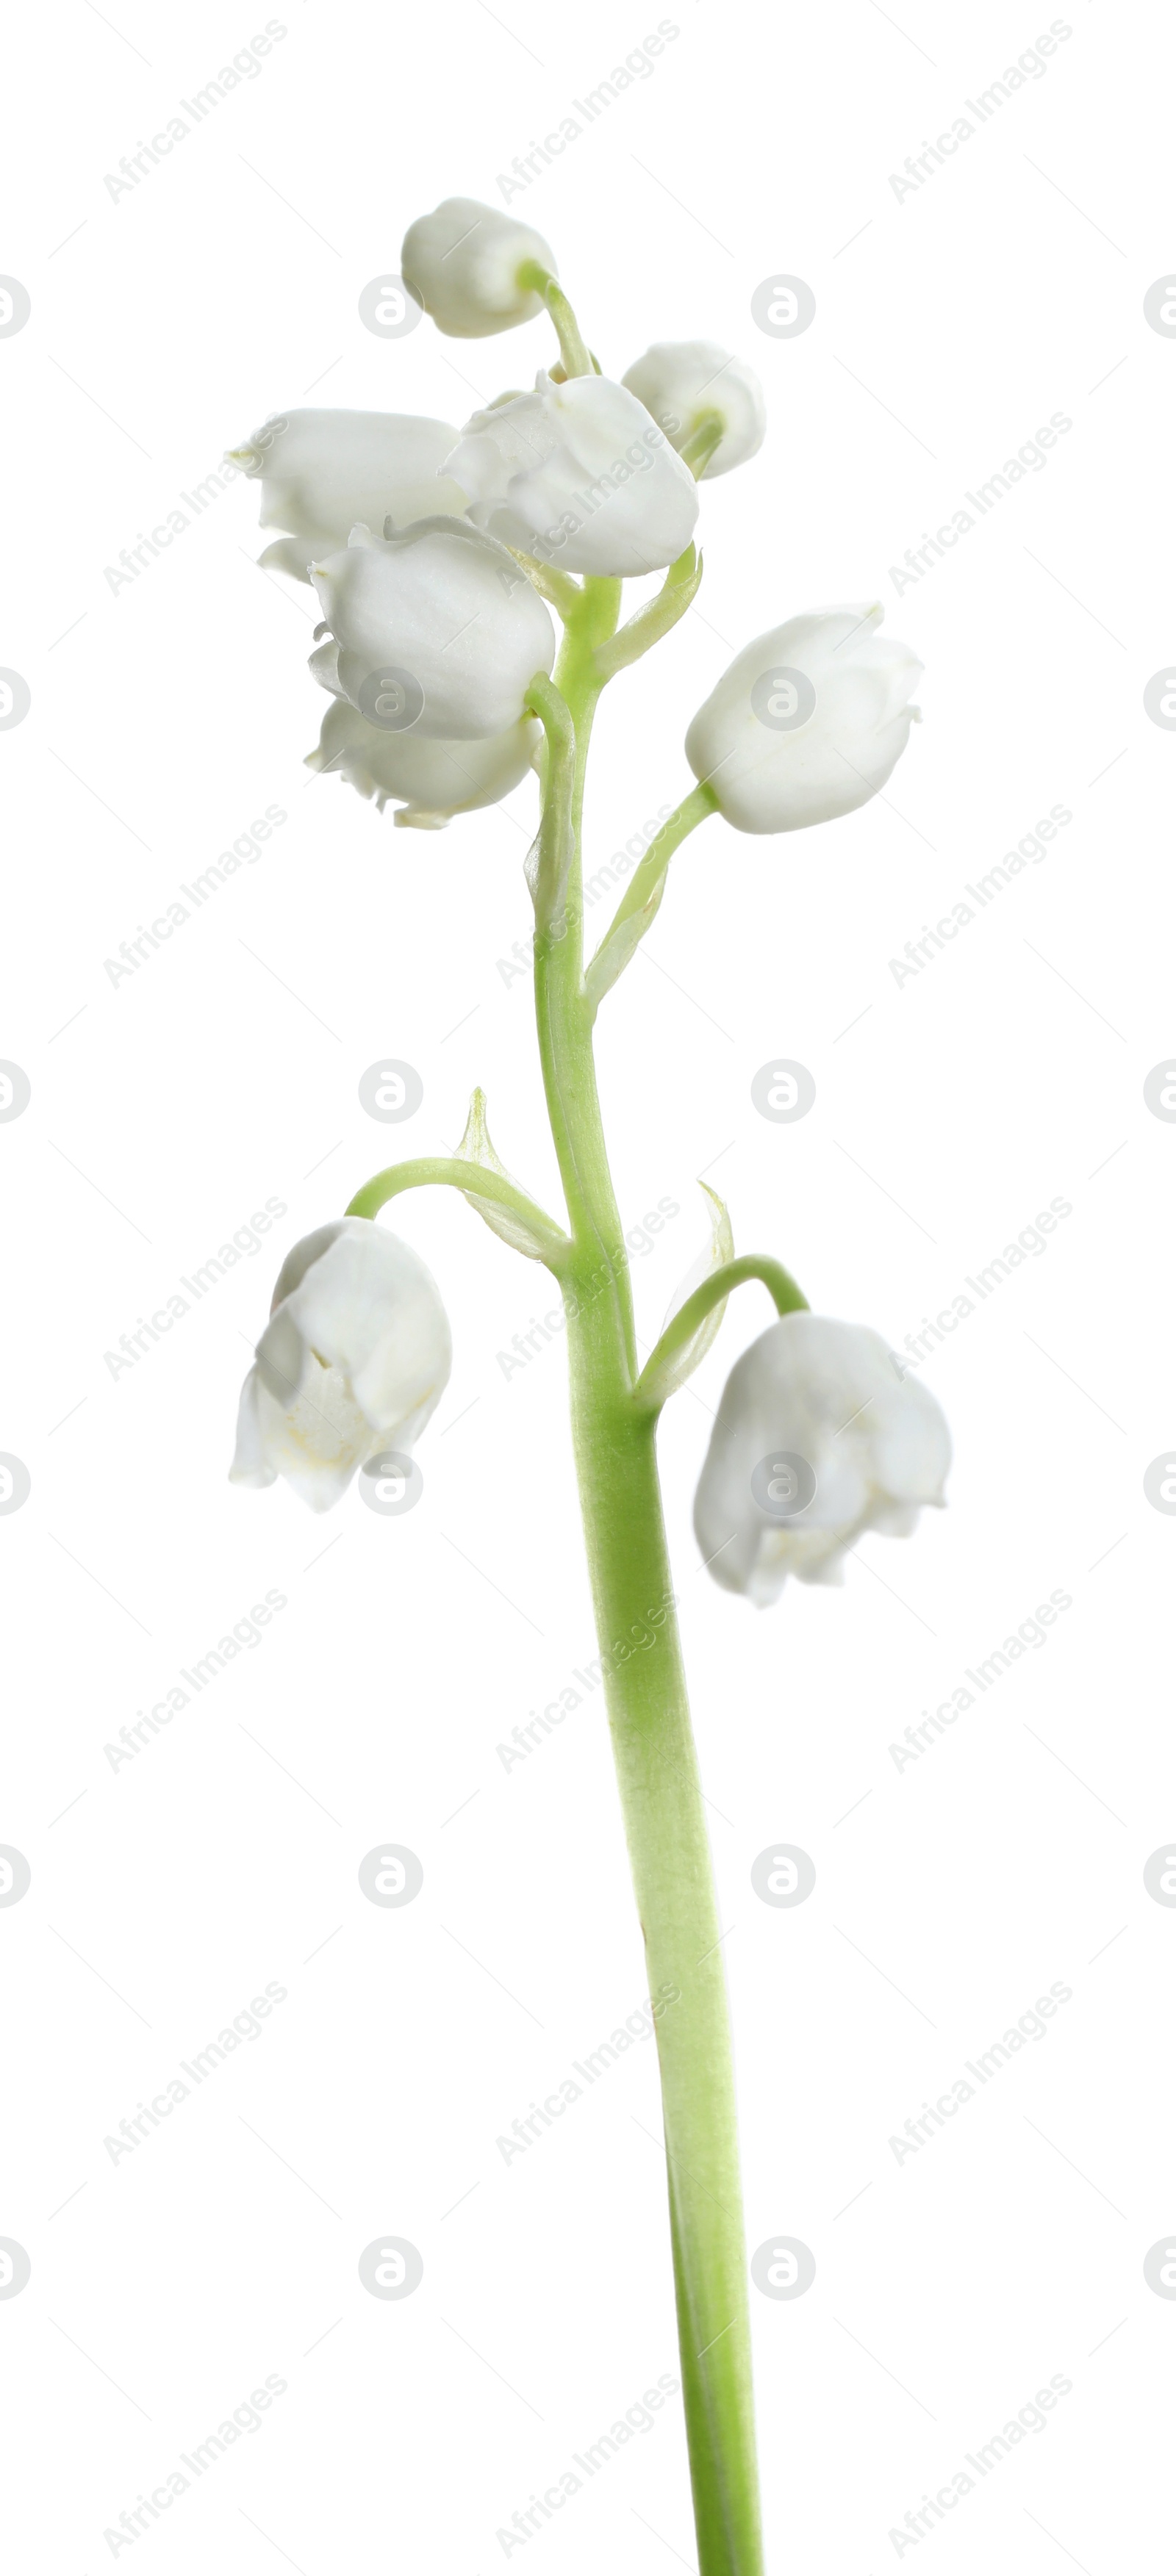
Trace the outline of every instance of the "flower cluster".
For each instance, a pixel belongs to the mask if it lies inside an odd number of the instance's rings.
[[[530,683],[553,667],[555,635],[542,595],[544,567],[566,576],[625,578],[662,572],[686,556],[699,518],[699,486],[752,459],[764,442],[763,392],[748,364],[711,342],[655,343],[615,382],[594,368],[539,370],[533,391],[506,391],[458,428],[434,419],[349,411],[295,410],[268,420],[231,458],[262,487],[261,525],[281,531],[260,561],[317,587],[329,640],[311,659],[314,676],[353,711],[328,715],[310,766],[339,772],[403,824],[434,826],[505,796],[525,772],[539,741],[525,704]],[[770,627],[737,655],[687,729],[686,757],[717,809],[734,828],[756,834],[787,832],[851,812],[885,784],[908,738],[919,665],[908,649],[879,637],[880,605],[809,612]],[[410,226],[401,252],[404,283],[445,335],[493,336],[563,303],[552,251],[528,225],[468,198],[453,198]]]
[[[261,561],[315,587],[323,614],[310,671],[331,699],[310,766],[339,774],[403,825],[431,828],[503,798],[545,754],[537,706],[549,712],[557,644],[552,608],[569,621],[591,583],[665,573],[665,586],[612,640],[602,682],[667,629],[694,597],[700,487],[754,458],[765,440],[764,396],[749,366],[713,342],[655,343],[614,382],[586,351],[545,240],[513,217],[458,197],[410,225],[401,253],[404,285],[447,336],[488,338],[548,311],[560,338],[561,362],[477,410],[461,429],[433,419],[346,411],[296,410],[269,420],[232,458],[261,484],[263,526],[280,531]],[[775,1598],[789,1570],[806,1582],[836,1581],[845,1552],[866,1529],[903,1534],[942,1493],[951,1450],[940,1408],[873,1332],[800,1311],[786,1312],[738,1361],[724,1392],[696,1500],[696,1535],[717,1582],[761,1602]],[[369,1219],[352,1216],[309,1235],[288,1256],[242,1397],[234,1480],[258,1487],[282,1475],[316,1510],[328,1507],[382,1448],[409,1449],[449,1377],[449,1330],[433,1280],[413,1253]],[[782,834],[851,813],[885,785],[909,737],[919,664],[907,647],[880,636],[882,608],[871,603],[806,612],[774,624],[737,654],[687,728],[694,803],[748,834]],[[584,988],[593,1006],[625,963],[660,898],[662,877],[630,890]],[[496,1232],[541,1259],[559,1230],[503,1211],[514,1189],[485,1140],[476,1146],[498,1199],[460,1184]],[[696,1331],[675,1335],[660,1397],[700,1360],[723,1310],[705,1295]],[[697,1299],[698,1280],[731,1261],[730,1223],[717,1200],[712,1247],[670,1311]]]

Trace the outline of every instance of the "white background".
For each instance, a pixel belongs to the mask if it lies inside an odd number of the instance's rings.
[[[509,2166],[495,2141],[644,1998],[642,1964],[598,1694],[509,1773],[495,1750],[593,1651],[557,1346],[507,1379],[497,1358],[552,1293],[444,1193],[396,1212],[442,1283],[457,1352],[414,1513],[381,1520],[352,1493],[330,1522],[225,1482],[237,1391],[282,1252],[388,1158],[452,1146],[482,1081],[499,1152],[532,1189],[554,1196],[526,987],[498,969],[530,921],[522,870],[534,790],[426,839],[302,768],[324,703],[304,673],[314,601],[256,572],[255,493],[238,482],[117,592],[103,573],[266,415],[306,400],[463,418],[551,356],[542,320],[508,341],[378,340],[356,310],[413,216],[452,191],[481,196],[657,25],[625,10],[365,12],[283,0],[284,39],[166,160],[116,200],[103,181],[265,24],[234,11],[71,4],[10,34],[11,191],[0,265],[29,288],[32,319],[1,346],[7,511],[2,662],[28,679],[32,710],[0,743],[11,828],[0,1053],[28,1070],[31,1106],[0,1131],[8,1292],[1,1446],[28,1464],[31,1498],[0,1525],[9,1607],[2,1838],[29,1857],[30,1892],[3,1913],[7,2087],[0,2230],[29,2250],[32,2279],[0,2312],[10,2564],[70,2576],[134,2566],[492,2576],[510,2518],[676,2363],[655,2066],[646,2042]],[[701,1170],[727,1195],[739,1245],[782,1255],[819,1310],[871,1323],[899,1346],[1057,1197],[1073,1212],[927,1363],[956,1441],[949,1505],[904,1545],[867,1540],[841,1593],[798,1590],[759,1615],[700,1572],[690,1502],[725,1369],[768,1318],[751,1288],[661,1434],[668,1510],[720,1890],[736,2037],[750,2247],[783,2230],[814,2249],[816,2284],[795,2304],[752,2295],[769,2565],[868,2576],[925,2549],[947,2571],[1137,2568],[1164,2538],[1176,2311],[1144,2284],[1144,2254],[1171,2226],[1171,1913],[1144,1892],[1143,1865],[1175,1822],[1166,1603],[1176,1530],[1143,1496],[1143,1472],[1171,1438],[1170,1128],[1144,1107],[1143,1079],[1172,1043],[1169,783],[1176,742],[1142,707],[1170,653],[1171,346],[1141,309],[1174,248],[1162,201],[1173,63],[1159,19],[1069,2],[1068,39],[943,168],[900,199],[887,182],[1050,25],[1019,7],[753,11],[678,0],[675,41],[513,204],[546,235],[602,363],[617,374],[655,337],[715,336],[762,372],[771,428],[756,463],[703,489],[706,577],[696,612],[604,705],[588,814],[590,858],[605,859],[687,785],[681,730],[735,647],[800,608],[877,597],[926,665],[920,726],[883,801],[817,834],[751,841],[712,821],[682,851],[655,931],[601,1018],[601,1080],[625,1222],[670,1198],[681,1210],[633,1269],[645,1339],[702,1240]],[[572,2572],[695,2564],[677,2403],[509,2559]],[[887,2141],[1057,1981],[1073,1999],[934,2142],[899,2163]],[[102,2142],[271,1980],[288,1991],[264,2029],[117,2165]],[[1058,803],[1073,821],[941,956],[899,987],[888,962]],[[249,865],[116,988],[103,962],[273,803],[288,819]],[[287,1207],[272,1236],[115,1381],[103,1358],[271,1196]],[[103,1749],[270,1589],[287,1598],[261,1639],[117,1771]],[[1055,1590],[1072,1607],[952,1730],[901,1771],[888,1749]],[[125,2549],[102,2535],[271,2373],[288,2384],[263,2421]],[[946,558],[898,593],[890,570],[1058,411],[1072,428]],[[1056,2374],[1072,2391],[934,2531],[902,2551],[888,2535]],[[356,1084],[383,1049],[420,1068],[424,1106],[399,1129],[365,1116]],[[775,1836],[813,1854],[816,1892],[794,1913],[760,1903],[748,1873]],[[424,1891],[402,1911],[367,1903],[356,1870],[382,1836],[421,1855]],[[793,1127],[757,1115],[750,1080],[777,1051],[813,1069],[817,1105]],[[366,2294],[357,2256],[383,2230],[421,2248],[423,2285],[401,2304]],[[817,319],[793,342],[757,330],[750,297],[777,270],[812,284]]]

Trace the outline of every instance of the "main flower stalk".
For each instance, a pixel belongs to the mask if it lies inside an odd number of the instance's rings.
[[[458,430],[397,415],[296,411],[268,421],[233,458],[263,480],[264,522],[287,532],[261,559],[316,585],[326,620],[310,669],[332,696],[313,766],[342,773],[401,822],[429,828],[505,796],[541,745],[542,817],[525,869],[535,908],[535,993],[542,1076],[567,1207],[568,1232],[514,1181],[492,1145],[479,1089],[456,1153],[393,1165],[289,1253],[241,1400],[234,1480],[255,1487],[283,1477],[316,1509],[327,1508],[388,1445],[407,1454],[447,1384],[452,1349],[443,1304],[422,1261],[372,1220],[392,1196],[434,1183],[456,1188],[495,1234],[556,1277],[566,1305],[574,1450],[615,1759],[657,2025],[675,2283],[700,2576],[762,2576],[746,2283],[728,2011],[709,1848],[690,1722],[655,1454],[657,1417],[709,1348],[732,1290],[753,1278],[769,1289],[778,1317],[735,1365],[721,1403],[694,1507],[703,1560],[725,1587],[767,1602],[787,1578],[827,1582],[864,1530],[911,1531],[923,1506],[941,1502],[951,1443],[936,1401],[868,1329],[809,1314],[800,1288],[773,1255],[736,1252],[729,1213],[705,1183],[712,1240],[680,1290],[655,1349],[639,1364],[627,1254],[606,1155],[593,1053],[594,1020],[658,913],[674,853],[713,814],[745,834],[789,833],[854,812],[886,784],[914,723],[915,655],[880,633],[878,602],[793,615],[741,649],[692,720],[684,746],[695,782],[653,838],[585,970],[581,843],[586,756],[601,690],[669,633],[691,607],[701,579],[697,488],[758,453],[766,429],[762,391],[747,365],[711,341],[657,342],[616,382],[599,370],[542,235],[496,208],[452,197],[408,227],[400,259],[405,286],[449,338],[486,339],[547,310],[561,355],[530,392],[502,393]],[[665,579],[618,630],[622,579],[658,570]],[[552,609],[565,627],[555,678]]]
[[[619,583],[589,579],[569,621],[556,677],[576,730],[572,855],[561,936],[536,939],[534,991],[545,1092],[568,1209],[571,1245],[564,1268],[573,1442],[611,1733],[651,1992],[675,1990],[678,1998],[657,2024],[682,2380],[701,2576],[760,2576],[762,2566],[744,2244],[728,2007],[709,1845],[690,1718],[655,1454],[656,1418],[633,1394],[639,1374],[627,1257],[606,1154],[592,1048],[592,1006],[583,984],[581,832],[585,763],[601,680],[594,650],[616,629]]]

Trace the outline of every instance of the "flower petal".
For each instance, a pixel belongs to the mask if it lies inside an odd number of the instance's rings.
[[[776,1597],[789,1571],[805,1582],[839,1581],[843,1556],[869,1528],[894,1537],[911,1533],[921,1504],[941,1502],[951,1451],[946,1422],[929,1388],[901,1370],[879,1334],[803,1311],[779,1318],[737,1361],[724,1390],[695,1501],[695,1529],[704,1558],[718,1583],[762,1602]],[[786,1458],[795,1476],[798,1499],[789,1511],[785,1486],[775,1509],[772,1498]]]

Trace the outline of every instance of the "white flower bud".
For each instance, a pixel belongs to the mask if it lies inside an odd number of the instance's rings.
[[[447,1318],[432,1276],[412,1249],[368,1219],[344,1218],[319,1228],[292,1248],[278,1277],[270,1316],[242,1391],[231,1481],[256,1489],[268,1487],[280,1474],[313,1510],[324,1511],[343,1495],[360,1465],[387,1448],[406,1454],[429,1419],[449,1379],[452,1349]]]
[[[555,277],[557,264],[548,245],[539,234],[511,217],[470,198],[458,197],[445,200],[433,213],[416,220],[405,235],[401,255],[401,274],[444,335],[478,338],[501,332],[535,316],[542,308],[542,296],[531,287],[519,286],[519,271],[534,263]]]
[[[320,772],[335,771],[382,811],[389,799],[401,800],[393,817],[396,825],[442,828],[453,815],[494,804],[511,791],[530,768],[543,731],[537,719],[528,718],[505,733],[482,740],[450,742],[422,738],[415,732],[385,731],[370,723],[340,696],[324,716],[318,748],[308,756],[306,765]]]
[[[867,802],[888,781],[919,711],[907,703],[923,667],[908,647],[876,635],[884,610],[878,604],[807,613],[794,618],[752,642],[736,657],[691,722],[684,747],[695,776],[711,788],[720,812],[735,828],[754,833],[774,833],[801,828],[847,814]]]
[[[840,1583],[844,1555],[866,1530],[907,1536],[916,1526],[920,1506],[941,1504],[951,1457],[950,1435],[940,1406],[919,1378],[904,1373],[880,1336],[871,1330],[799,1311],[781,1317],[743,1354],[727,1379],[696,1496],[694,1518],[697,1539],[716,1581],[764,1606],[777,1597],[789,1572],[806,1582]]]
[[[428,517],[378,544],[361,528],[348,546],[310,569],[339,656],[328,677],[321,652],[314,657],[315,673],[382,729],[453,742],[501,735],[524,718],[524,694],[537,673],[549,674],[555,658],[555,636],[549,612],[509,552],[466,520]]]
[[[580,376],[558,384],[540,370],[534,393],[520,394],[472,416],[445,469],[469,496],[475,519],[509,546],[576,574],[638,575],[668,566],[686,549],[698,516],[698,499],[693,477],[635,394],[601,376]]]
[[[679,453],[702,423],[716,414],[724,424],[720,441],[698,479],[713,479],[752,457],[761,448],[766,430],[766,411],[762,387],[749,365],[710,341],[654,344],[625,374],[621,382],[638,397]]]
[[[260,561],[306,580],[311,559],[346,545],[350,530],[358,520],[381,532],[388,517],[399,527],[427,515],[465,516],[466,494],[441,471],[458,433],[443,422],[423,417],[309,409],[292,411],[268,421],[244,446],[229,452],[232,460],[263,487],[259,525],[291,532],[265,551]]]

